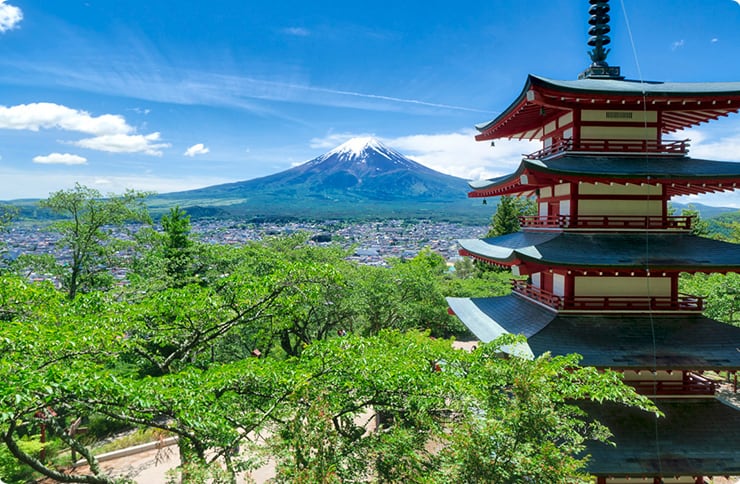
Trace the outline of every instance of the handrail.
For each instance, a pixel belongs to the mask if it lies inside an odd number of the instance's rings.
[[[657,379],[626,380],[623,382],[635,388],[636,392],[643,395],[715,395],[717,388],[717,384],[703,377],[694,373],[688,372],[685,378],[681,380],[655,380]]]
[[[607,229],[657,229],[691,230],[693,216],[660,216],[616,215],[580,215],[576,216],[564,215],[550,215],[546,216],[520,216],[519,220],[521,227],[564,228]]]
[[[684,155],[688,153],[688,149],[690,145],[690,139],[678,140],[640,140],[618,139],[583,139],[576,141],[572,138],[565,138],[557,141],[550,145],[530,154],[522,155],[530,159],[539,159],[565,152],[608,152],[631,153],[676,154]]]
[[[597,311],[609,310],[614,311],[644,311],[648,310],[663,311],[680,311],[701,312],[704,308],[704,298],[697,296],[681,293],[675,298],[667,296],[558,296],[550,292],[536,287],[522,280],[512,280],[512,291],[544,304],[558,310],[574,310]]]

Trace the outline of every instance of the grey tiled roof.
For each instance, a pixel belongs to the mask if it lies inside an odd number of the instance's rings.
[[[564,315],[557,316],[546,328],[527,340],[533,354],[538,355],[548,351],[555,355],[577,353],[583,356],[582,365],[624,369],[628,368],[683,369],[698,370],[721,369],[740,369],[740,328],[701,316],[665,315],[620,315]]]
[[[690,271],[710,269],[719,270],[740,268],[740,244],[734,244],[683,233],[628,233],[540,232],[523,231],[494,238],[484,239],[464,239],[458,241],[461,247],[472,254],[504,263],[518,259],[556,266],[579,268],[610,268],[664,270],[674,269]]]
[[[643,93],[656,95],[665,94],[715,95],[719,94],[740,95],[740,82],[714,82],[692,83],[651,81],[604,79],[556,80],[534,75],[529,75],[533,82],[555,86],[572,91],[639,94]]]
[[[505,333],[521,334],[527,337],[527,348],[518,348],[525,354],[537,356],[549,351],[554,355],[579,354],[583,357],[581,365],[620,369],[685,369],[698,370],[721,369],[740,369],[740,328],[715,321],[700,315],[613,315],[605,314],[589,315],[559,314],[516,295],[512,295],[489,298],[448,298],[449,305],[462,322],[483,342],[488,342]]]
[[[587,453],[591,455],[587,468],[589,473],[602,476],[629,476],[633,477],[691,475],[715,476],[740,475],[740,452],[737,439],[740,434],[740,411],[712,398],[708,399],[657,399],[656,404],[666,417],[656,418],[654,414],[610,404],[599,404],[595,402],[579,402],[578,406],[582,408],[592,417],[609,427],[614,435],[611,439],[617,446],[591,442],[587,446]]]
[[[565,155],[547,160],[523,160],[516,172],[496,178],[469,182],[469,186],[474,190],[478,190],[490,187],[516,179],[527,169],[537,172],[568,176],[584,176],[601,177],[615,181],[643,180],[648,176],[656,180],[696,181],[735,178],[740,182],[740,163],[734,162],[707,160],[678,156],[622,156]]]

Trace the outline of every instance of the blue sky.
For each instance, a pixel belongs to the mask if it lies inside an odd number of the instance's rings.
[[[475,143],[473,125],[492,119],[519,94],[528,72],[556,79],[574,79],[587,65],[588,0],[552,0],[464,2],[425,0],[346,2],[144,0],[0,0],[0,199],[43,197],[78,181],[107,193],[130,188],[167,192],[268,175],[306,161],[355,136],[374,135],[392,147],[437,170],[470,179],[495,176],[513,171],[523,154],[538,149],[523,142]],[[611,0],[611,65],[620,65],[626,77],[670,81],[740,81],[740,0]],[[674,136],[691,138],[693,156],[740,161],[740,114]],[[740,207],[740,196],[726,195],[701,201]]]

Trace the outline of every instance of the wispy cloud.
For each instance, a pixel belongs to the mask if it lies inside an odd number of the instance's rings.
[[[685,44],[684,40],[682,38],[681,40],[675,41],[671,44],[671,49],[675,51],[676,50],[683,47]]]
[[[87,159],[78,155],[66,153],[52,153],[48,155],[40,155],[33,158],[33,163],[46,164],[80,165],[87,164]]]
[[[23,14],[20,8],[6,3],[5,0],[0,0],[0,33],[4,33],[9,30],[16,28],[23,18]]]
[[[54,84],[87,91],[153,101],[187,105],[226,106],[265,115],[284,117],[272,102],[347,108],[385,112],[407,111],[413,109],[426,112],[458,111],[493,115],[497,113],[471,107],[437,102],[427,99],[418,99],[392,96],[381,93],[364,92],[312,85],[295,74],[275,74],[268,78],[260,78],[244,75],[226,74],[168,68],[164,65],[149,66],[139,61],[109,61],[109,70],[99,70],[85,66],[69,67],[47,63],[40,65],[16,59],[12,62],[0,58],[0,78],[17,80],[18,76],[33,72],[35,78],[54,78]]]
[[[122,193],[128,189],[163,193],[186,190],[225,183],[233,180],[220,177],[199,175],[185,176],[159,175],[140,173],[123,176],[99,173],[90,175],[71,172],[71,168],[65,168],[61,171],[55,171],[56,167],[49,165],[43,171],[30,172],[15,170],[0,166],[0,199],[9,200],[20,198],[43,198],[52,192],[73,187],[78,182],[84,185],[98,188],[103,193]]]
[[[121,134],[105,135],[92,138],[87,138],[71,143],[79,147],[96,150],[114,153],[142,153],[154,156],[160,156],[163,154],[162,149],[170,147],[172,144],[160,142],[160,133],[157,132],[146,135],[131,135]]]
[[[308,29],[301,27],[288,27],[281,30],[281,32],[288,35],[302,37],[307,37],[312,33]]]
[[[193,157],[197,155],[207,154],[210,150],[206,147],[205,147],[203,143],[198,143],[188,148],[184,153],[184,155],[189,157]]]

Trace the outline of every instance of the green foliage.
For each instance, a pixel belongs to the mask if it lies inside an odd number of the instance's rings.
[[[51,228],[62,235],[58,245],[69,250],[69,263],[59,267],[56,274],[67,292],[69,298],[74,298],[79,291],[85,292],[110,286],[112,279],[109,272],[103,269],[111,266],[110,262],[115,253],[121,249],[120,239],[112,238],[113,228],[121,229],[126,222],[149,222],[149,217],[143,202],[147,194],[130,190],[121,195],[110,195],[105,200],[97,190],[77,184],[73,189],[54,192],[46,199],[39,202],[39,206],[48,209],[57,214],[64,215],[68,219],[52,223]]]
[[[166,261],[166,271],[168,276],[181,284],[185,285],[192,275],[191,271],[193,254],[191,250],[193,243],[190,237],[191,228],[190,217],[182,210],[178,207],[170,209],[169,214],[163,216],[161,220],[162,227],[165,233],[164,254]]]
[[[577,457],[583,450],[586,440],[605,441],[610,434],[599,422],[591,422],[574,403],[580,399],[589,398],[599,401],[613,401],[655,410],[651,402],[623,386],[619,375],[611,372],[602,373],[593,368],[580,368],[577,357],[552,357],[545,355],[535,359],[512,358],[504,360],[495,357],[501,345],[516,343],[516,338],[481,346],[466,362],[461,404],[457,409],[461,416],[451,430],[451,444],[442,450],[444,482],[498,483],[527,482],[570,483],[582,476],[585,459]]]
[[[441,280],[447,268],[442,257],[426,249],[410,260],[391,260],[389,268],[366,266],[359,266],[352,286],[354,294],[354,306],[357,312],[355,328],[363,334],[372,335],[387,327],[403,330],[412,329],[430,329],[435,336],[447,336],[464,331],[459,322],[447,314],[447,307],[442,290]]]
[[[586,397],[650,406],[623,387],[615,375],[579,368],[574,358],[499,359],[497,344],[469,353],[452,349],[450,341],[430,337],[456,332],[442,296],[453,287],[460,295],[504,291],[502,277],[495,273],[465,280],[448,275],[443,258],[427,249],[411,260],[392,260],[388,268],[360,266],[345,261],[346,252],[337,247],[321,248],[309,245],[305,233],[237,247],[201,245],[172,237],[170,246],[197,250],[188,284],[172,284],[170,277],[148,280],[140,275],[118,291],[99,291],[91,287],[71,298],[48,283],[32,283],[13,275],[0,276],[0,438],[14,459],[55,480],[58,470],[21,445],[25,436],[36,434],[43,423],[49,434],[87,459],[93,475],[75,477],[76,482],[114,483],[96,461],[86,441],[65,431],[77,417],[104,416],[108,422],[177,434],[183,467],[177,477],[186,482],[230,482],[238,470],[254,468],[265,453],[275,457],[278,482],[355,482],[374,479],[384,482],[454,482],[511,482],[527,478],[540,479],[548,471],[573,478],[583,465],[576,457],[585,439],[603,439],[606,434],[597,424],[587,423],[569,401]],[[166,262],[164,236],[151,238],[149,260]],[[245,439],[256,434],[273,436],[255,450]],[[178,221],[172,232],[184,237],[187,227],[184,216],[172,214]],[[493,449],[502,463],[492,466]],[[379,431],[370,431],[374,421],[381,424]],[[257,348],[260,358],[249,356]]]
[[[20,463],[4,446],[0,448],[0,475],[6,484],[21,484],[33,481],[33,472],[31,468]],[[38,456],[44,445],[39,440],[37,435],[32,437],[24,437],[18,443],[21,450],[30,455]]]
[[[709,223],[701,217],[699,212],[694,206],[690,205],[681,211],[681,216],[692,217],[691,224],[691,233],[694,235],[705,237],[711,236]]]
[[[18,213],[18,208],[13,206],[4,205],[0,205],[0,231],[5,230],[10,223],[17,217]]]
[[[510,196],[501,196],[497,208],[491,220],[491,228],[485,237],[494,237],[516,232],[520,230],[520,226],[519,217],[536,215],[536,205],[535,201],[527,198],[521,198]]]
[[[682,274],[679,280],[680,292],[706,298],[704,314],[708,317],[727,323],[740,326],[740,274],[733,273],[723,274],[704,274],[698,273],[693,275]]]

